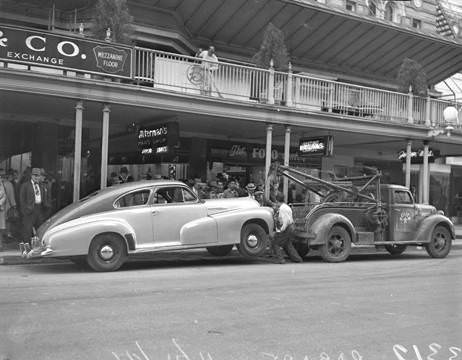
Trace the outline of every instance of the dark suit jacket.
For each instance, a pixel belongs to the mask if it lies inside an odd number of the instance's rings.
[[[26,181],[21,185],[20,192],[20,207],[22,215],[28,215],[32,214],[34,208],[35,202],[35,194],[33,186],[31,181]],[[43,206],[47,206],[47,200],[48,196],[47,191],[43,185],[39,184],[40,189],[41,193],[42,203]]]

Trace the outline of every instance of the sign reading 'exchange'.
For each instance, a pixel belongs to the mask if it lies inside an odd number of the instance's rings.
[[[8,26],[0,25],[0,61],[12,62],[70,70],[79,71],[88,73],[107,74],[118,77],[131,78],[131,71],[132,47],[69,36],[47,32]]]

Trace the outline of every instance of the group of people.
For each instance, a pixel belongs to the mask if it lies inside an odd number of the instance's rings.
[[[4,242],[11,238],[21,237],[26,243],[33,236],[35,231],[51,214],[52,209],[51,184],[48,180],[44,169],[36,168],[27,168],[20,180],[16,171],[11,169],[7,171],[0,169],[0,251],[4,246]]]

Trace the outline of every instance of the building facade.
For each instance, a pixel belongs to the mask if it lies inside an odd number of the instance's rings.
[[[453,216],[457,215],[458,176],[457,157],[461,155],[462,134],[456,115],[445,116],[445,108],[460,106],[452,100],[439,100],[435,85],[459,71],[462,60],[462,44],[457,33],[443,35],[437,25],[438,7],[446,5],[433,0],[404,2],[364,0],[303,0],[212,0],[128,1],[128,8],[133,18],[133,44],[124,45],[113,42],[93,39],[91,18],[96,1],[55,1],[49,9],[38,6],[35,1],[4,1],[0,6],[0,63],[0,160],[5,167],[22,171],[28,166],[45,168],[57,182],[56,209],[106,185],[111,174],[125,165],[136,179],[158,175],[182,179],[200,178],[205,182],[215,180],[218,174],[226,173],[241,180],[243,185],[248,182],[263,183],[271,161],[279,161],[322,176],[343,177],[356,165],[375,166],[383,172],[385,181],[405,184],[413,188],[420,201],[433,203]],[[283,31],[291,63],[284,67],[258,66],[253,61],[269,22]],[[429,91],[425,96],[401,90],[397,75],[405,57],[420,65],[426,75]],[[199,48],[205,48],[215,45],[219,66],[211,73],[195,55]],[[455,20],[448,15],[446,20],[450,26]]]

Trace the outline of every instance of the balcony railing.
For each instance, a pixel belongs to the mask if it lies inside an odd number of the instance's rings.
[[[135,56],[136,62],[134,78],[138,83],[149,85],[155,88],[233,100],[290,107],[310,111],[327,112],[366,119],[398,123],[404,123],[431,126],[444,126],[443,111],[447,106],[454,105],[458,107],[462,104],[430,98],[419,97],[412,95],[333,81],[287,72],[278,72],[271,69],[265,69],[222,62],[219,63],[218,69],[208,74],[202,59],[135,47]]]
[[[220,61],[216,70],[211,71],[204,64],[204,60],[194,57],[135,47],[133,72],[131,76],[133,84],[152,87],[156,89],[206,97],[210,99],[225,99],[239,102],[282,106],[303,111],[337,114],[349,118],[358,118],[366,120],[394,123],[401,123],[440,127],[444,126],[443,111],[447,106],[455,106],[460,109],[462,104],[430,98],[417,96],[334,81],[294,73],[290,72],[282,72]],[[26,65],[3,63],[4,67],[20,68],[31,70],[43,70],[49,74],[51,69],[40,69]],[[68,76],[75,76],[76,72],[67,72],[60,70],[52,70]],[[450,124],[458,129],[460,124]]]

